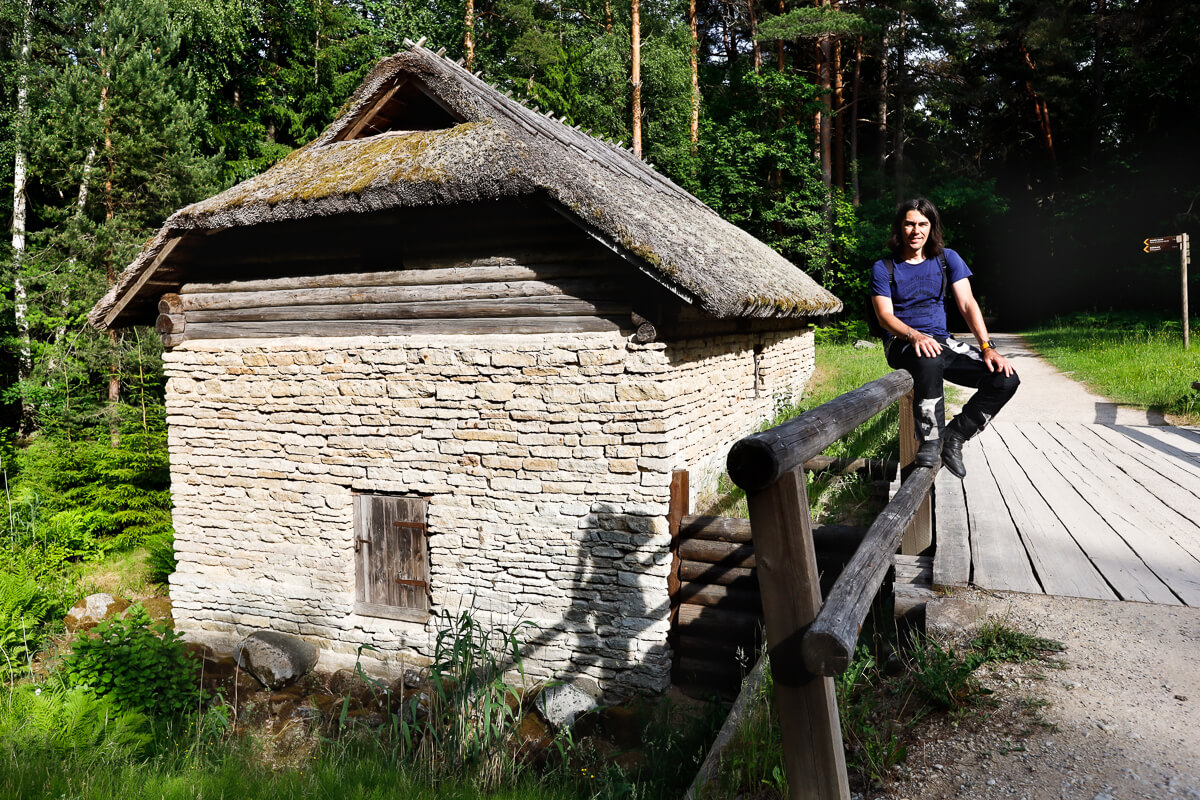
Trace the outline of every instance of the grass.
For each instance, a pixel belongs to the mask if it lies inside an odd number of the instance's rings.
[[[1200,381],[1200,343],[1194,343],[1189,351],[1182,350],[1181,321],[1164,316],[1123,312],[1074,314],[1058,319],[1047,325],[1023,334],[1029,344],[1056,367],[1096,392],[1123,404],[1160,411],[1185,424],[1200,424],[1200,393],[1190,387],[1193,381]],[[1190,326],[1195,335],[1200,335],[1200,320],[1193,320]]]

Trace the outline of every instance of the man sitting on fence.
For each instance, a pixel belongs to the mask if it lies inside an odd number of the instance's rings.
[[[897,210],[888,247],[893,257],[875,262],[872,277],[872,305],[883,332],[886,357],[891,368],[908,370],[914,378],[914,426],[922,441],[914,462],[921,467],[934,467],[940,460],[957,478],[967,474],[962,457],[963,444],[989,423],[1014,394],[1020,382],[1010,363],[991,344],[982,314],[969,283],[970,269],[956,252],[944,248],[940,219],[936,208],[928,200],[918,198],[902,203]],[[947,427],[945,420],[943,380],[978,389]],[[945,303],[949,292],[980,347],[956,341],[947,330]]]

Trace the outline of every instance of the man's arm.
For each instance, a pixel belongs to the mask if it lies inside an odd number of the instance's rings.
[[[892,334],[910,342],[918,354],[925,357],[933,357],[940,353],[942,348],[938,341],[910,326],[895,316],[893,303],[891,298],[883,295],[872,295],[872,305],[881,326]]]
[[[990,340],[980,307],[974,296],[968,278],[962,278],[951,285],[956,304],[966,323],[980,344],[985,364],[991,372],[1001,371],[1007,376],[1011,376],[1014,371],[1008,360],[990,345]]]

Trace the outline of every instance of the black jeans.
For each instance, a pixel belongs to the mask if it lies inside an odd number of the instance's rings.
[[[970,435],[986,426],[1015,393],[1020,383],[1018,375],[1006,376],[1002,371],[990,372],[978,349],[957,340],[935,337],[943,345],[939,355],[931,358],[919,356],[910,344],[900,339],[893,339],[887,349],[887,362],[893,369],[907,369],[914,379],[914,397],[913,410],[917,433],[922,440],[940,439],[945,427],[943,380],[978,390],[967,402],[961,412],[966,424],[963,432]]]

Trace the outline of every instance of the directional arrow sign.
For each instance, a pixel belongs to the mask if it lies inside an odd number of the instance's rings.
[[[1166,237],[1154,237],[1144,239],[1144,252],[1148,253],[1155,252],[1180,250],[1180,236],[1168,236]]]

